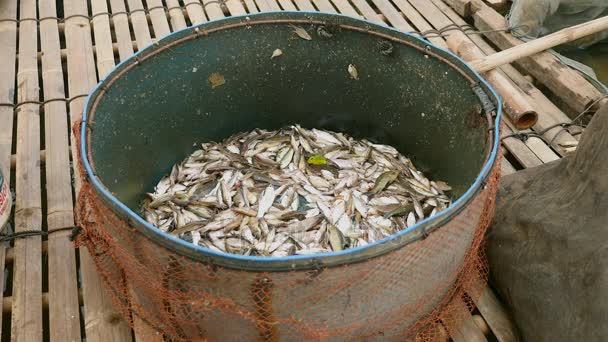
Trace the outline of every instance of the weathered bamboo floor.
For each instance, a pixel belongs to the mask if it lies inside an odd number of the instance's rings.
[[[75,250],[68,238],[73,224],[74,195],[80,185],[77,179],[73,181],[71,160],[76,151],[71,143],[70,125],[80,117],[86,95],[98,81],[120,61],[159,38],[187,26],[232,15],[239,15],[261,11],[296,10],[340,12],[410,31],[439,30],[453,24],[462,25],[468,21],[487,33],[469,35],[473,42],[486,53],[521,43],[509,33],[497,31],[506,27],[505,22],[494,9],[505,5],[506,0],[391,0],[229,0],[224,3],[191,0],[1,0],[0,5],[0,164],[16,195],[12,225],[16,232],[33,231],[51,232],[20,238],[0,246],[0,268],[5,270],[4,277],[0,277],[2,291],[1,340],[6,341],[109,341],[160,341],[161,337],[137,320],[133,331],[113,311],[86,250]],[[566,123],[601,96],[579,73],[559,65],[553,56],[542,53],[502,68],[502,72],[512,84],[521,89],[524,97],[539,114],[539,120],[531,131],[544,136],[544,141],[528,133],[529,139],[505,138],[502,168],[504,174],[539,165],[559,158],[575,147],[579,138],[576,127],[548,129],[553,125]],[[459,333],[452,336],[453,341],[515,341],[514,330],[501,305],[490,289],[477,302],[477,315],[466,322]],[[447,48],[445,37],[435,35],[430,41]],[[513,133],[515,128],[507,122],[503,130],[505,135]]]

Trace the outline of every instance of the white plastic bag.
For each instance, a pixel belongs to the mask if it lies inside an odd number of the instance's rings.
[[[564,28],[572,26],[586,22],[608,14],[608,0],[514,0],[509,16],[509,25],[513,30],[514,33],[529,38],[534,38],[554,32]],[[604,31],[576,41],[571,44],[584,48],[602,40],[608,38],[608,31]]]

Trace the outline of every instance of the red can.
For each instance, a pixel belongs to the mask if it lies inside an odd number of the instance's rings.
[[[11,194],[9,190],[9,185],[6,180],[3,176],[0,170],[0,233],[4,229],[9,219],[11,208],[11,200],[12,202]]]

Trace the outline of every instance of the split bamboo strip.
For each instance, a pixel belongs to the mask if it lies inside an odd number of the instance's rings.
[[[131,342],[131,334],[129,326],[122,320],[116,319],[117,315],[112,307],[110,299],[103,288],[101,280],[93,264],[92,259],[87,250],[83,248],[80,252],[80,263],[85,311],[85,330],[87,341],[92,342],[105,342],[110,341]],[[68,87],[69,95],[87,94],[97,83],[96,71],[92,48],[91,33],[88,19],[77,16],[66,19],[65,32],[66,45],[68,50],[67,63],[69,80]],[[66,16],[75,15],[88,15],[87,4],[85,0],[64,0],[64,12]],[[85,98],[77,98],[70,103],[70,119],[72,124],[81,119],[81,114],[83,110]],[[73,163],[74,167],[76,194],[80,189],[82,181],[79,177],[78,163]],[[77,155],[77,144],[71,144],[73,157]]]
[[[357,9],[361,12],[366,19],[380,25],[386,25],[386,24],[382,18],[374,11],[366,0],[352,0],[352,2]]]
[[[207,21],[203,8],[199,0],[184,0],[184,5],[186,8],[187,13],[190,20],[193,25],[196,25]],[[249,0],[247,1],[253,1]]]
[[[543,164],[543,163],[534,152],[530,150],[528,146],[516,137],[511,137],[503,140],[502,141],[503,146],[507,149],[524,168],[528,168],[538,166]],[[502,137],[512,134],[514,132],[507,125],[503,125]]]
[[[228,0],[225,4],[231,16],[245,15],[248,12],[246,12],[244,7],[240,0]]]
[[[133,12],[130,16],[134,34],[137,42],[138,50],[142,49],[146,46],[152,43],[152,38],[148,26],[148,22],[145,14],[141,11],[143,7],[141,0],[127,0],[129,11]]]
[[[320,11],[332,13],[336,13],[336,10],[331,4],[328,0],[312,0],[312,1],[314,4],[319,10]]]
[[[0,24],[0,57],[0,63],[3,67],[0,70],[0,102],[9,103],[14,103],[15,60],[17,41],[17,26],[15,22],[9,21],[2,21]],[[11,185],[11,173],[10,164],[12,144],[13,124],[14,113],[12,107],[0,107],[0,144],[0,168],[6,183]],[[8,19],[13,20],[17,18],[17,0],[0,1],[0,20]],[[0,243],[0,269],[5,270],[5,265],[6,243]],[[5,279],[2,275],[0,278],[0,289],[4,289],[5,285]],[[2,334],[2,315],[0,315],[0,337]],[[0,293],[1,300],[4,293]]]
[[[418,32],[422,32],[433,29],[433,28],[422,16],[407,0],[394,0],[395,5],[400,9],[405,16],[414,26],[414,27]],[[426,40],[442,48],[447,49],[447,45],[444,39],[440,37],[431,37]]]
[[[459,297],[454,299],[454,304],[457,310],[451,314],[461,317],[466,316],[465,320],[460,327],[456,328],[455,331],[449,331],[450,335],[452,338],[453,342],[488,342],[484,335],[479,328],[474,322],[470,313],[463,300]]]
[[[488,286],[481,294],[479,298],[474,298],[477,308],[488,324],[499,342],[519,342],[520,340],[516,334],[516,329],[511,322],[505,310],[493,292]]]
[[[338,10],[338,12],[355,17],[360,17],[359,13],[353,7],[348,0],[331,0],[334,5]]]
[[[282,9],[288,11],[295,11],[297,10],[295,5],[293,4],[291,0],[278,0],[279,3]]]
[[[49,327],[50,341],[81,341],[76,261],[76,256],[73,244],[69,239],[70,231],[66,230],[49,234],[48,240]],[[65,102],[51,102],[44,105],[46,153],[48,157],[46,164],[47,225],[49,231],[75,226],[74,219],[70,162],[68,115]],[[42,75],[44,98],[65,98],[65,89],[60,52],[60,40],[57,22],[53,20],[45,20],[40,23],[40,34],[41,50],[44,54],[42,60]],[[39,1],[39,13],[41,17],[54,17],[57,13],[55,1]],[[107,38],[111,39],[107,17],[97,17],[105,21]],[[103,31],[100,27],[96,32],[100,37],[97,41],[101,39]]]
[[[153,28],[155,38],[160,39],[164,37],[170,33],[169,25],[167,20],[167,16],[164,8],[158,8],[163,5],[161,0],[146,0],[146,7],[150,9],[149,13]]]
[[[275,11],[279,11],[281,10],[278,4],[275,0],[255,0],[256,3],[262,12]]]
[[[224,14],[220,6],[217,2],[216,0],[202,0],[202,1],[205,6],[205,12],[206,12],[209,19],[209,20],[213,20],[220,19],[224,17]]]
[[[500,164],[501,170],[501,175],[504,176],[516,172],[515,168],[512,165],[504,156],[502,157],[501,158],[501,166]]]
[[[104,69],[114,67],[114,53],[112,45],[112,36],[111,34],[108,16],[104,15],[97,15],[92,21],[95,43],[97,48],[96,55],[97,69]],[[92,8],[91,8],[93,15],[108,12],[108,9],[106,1],[92,1],[91,4]]]
[[[381,13],[385,16],[388,23],[397,29],[402,31],[411,32],[415,31],[403,17],[391,4],[391,3],[384,0],[371,0]]]
[[[471,0],[443,0],[447,5],[451,6],[458,15],[465,18],[469,17],[471,14]]]
[[[317,11],[316,9],[310,1],[311,0],[293,0],[300,11]],[[247,0],[250,1],[254,1],[252,0]]]
[[[17,108],[17,146],[15,218],[15,232],[32,230],[38,232],[42,228],[41,178],[39,158],[40,144],[40,110],[38,104],[26,104]],[[27,238],[16,240],[14,246],[13,308],[12,315],[11,335],[13,341],[42,341],[42,298],[41,236],[32,236]],[[39,101],[38,65],[36,56],[38,49],[37,23],[33,21],[22,21],[19,27],[19,54],[17,80],[17,102]],[[36,0],[21,0],[20,5],[20,18],[37,18]]]
[[[166,2],[168,9],[172,31],[175,31],[183,29],[187,27],[186,20],[185,21],[184,13],[181,8],[178,0],[166,0]]]
[[[113,19],[115,24],[115,33],[117,42],[116,46],[120,59],[123,59],[133,54],[134,52],[134,44],[131,40],[131,35],[129,25],[128,16],[121,14],[113,15]],[[110,0],[110,2],[112,13],[117,13],[125,11],[125,5],[123,0]],[[113,53],[117,52],[115,51],[113,45]]]

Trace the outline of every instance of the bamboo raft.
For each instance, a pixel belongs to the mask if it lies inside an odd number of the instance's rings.
[[[120,61],[171,32],[209,20],[262,11],[297,10],[339,12],[411,32],[438,31],[471,23],[481,32],[467,34],[454,49],[464,57],[473,49],[488,54],[520,44],[520,40],[504,30],[507,23],[498,12],[507,6],[507,0],[315,0],[229,0],[222,2],[207,0],[110,0],[106,1],[64,0],[60,2],[43,0],[2,0],[0,4],[0,150],[0,164],[16,195],[12,224],[16,232],[27,235],[0,245],[0,267],[6,271],[0,279],[2,289],[1,341],[81,341],[162,341],[162,337],[135,317],[133,331],[113,310],[87,251],[74,249],[69,236],[74,223],[73,212],[75,195],[81,182],[73,177],[72,158],[76,152],[70,132],[70,125],[80,118],[87,93]],[[535,111],[539,120],[530,130],[520,131],[507,119],[503,129],[503,136],[518,134],[503,140],[502,173],[506,174],[559,159],[576,148],[582,129],[570,125],[577,114],[598,104],[602,99],[601,93],[579,73],[562,65],[553,55],[543,52],[497,69],[490,79],[505,101],[507,112]],[[476,303],[477,308],[461,328],[451,336],[453,341],[517,341],[517,334],[504,309],[489,287]],[[449,48],[449,30],[441,34],[429,35],[429,40],[440,47]]]

